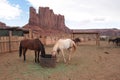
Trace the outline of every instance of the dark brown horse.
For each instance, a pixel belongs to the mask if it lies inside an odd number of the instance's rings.
[[[82,41],[78,38],[76,38],[72,40],[76,43],[74,44],[77,44]]]
[[[25,62],[26,60],[26,53],[27,49],[34,50],[35,52],[35,62],[39,62],[39,57],[40,55],[39,55],[41,51],[41,55],[43,58],[45,55],[45,50],[44,46],[40,40],[38,39],[25,39],[20,42],[19,51],[19,57],[23,56],[22,55],[23,52],[24,60]]]
[[[116,45],[119,46],[120,46],[120,38],[116,38],[115,41]]]
[[[115,42],[115,39],[109,39],[109,41],[108,39],[109,45],[111,41],[114,45]]]
[[[114,45],[114,43],[118,46],[120,46],[120,38],[119,37],[114,39],[110,39],[108,40],[109,44],[111,42],[113,42]]]

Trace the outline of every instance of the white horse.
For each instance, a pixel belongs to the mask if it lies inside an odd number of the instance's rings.
[[[56,53],[59,53],[61,51],[65,64],[66,62],[66,61],[64,53],[64,49],[67,49],[69,52],[69,60],[68,58],[69,62],[71,58],[71,53],[75,53],[74,52],[76,49],[76,45],[73,40],[69,39],[59,39],[54,46],[52,52],[52,56],[56,56]],[[60,59],[57,59],[57,63],[59,60]]]

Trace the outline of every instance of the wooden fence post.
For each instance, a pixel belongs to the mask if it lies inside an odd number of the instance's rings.
[[[33,34],[31,29],[29,29],[29,38],[32,39],[33,38]]]
[[[12,35],[12,31],[9,31],[9,52],[11,52],[11,41]]]
[[[100,33],[96,34],[96,45],[99,46],[100,46],[100,38],[99,40],[100,36],[99,34]]]

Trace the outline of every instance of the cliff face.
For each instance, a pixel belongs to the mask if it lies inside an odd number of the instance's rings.
[[[59,15],[55,14],[54,13],[52,9],[49,9],[49,7],[39,7],[38,13],[36,13],[36,10],[32,7],[30,7],[30,16],[28,24],[23,27],[25,28],[29,28],[35,30],[36,27],[37,31],[39,29],[43,31],[41,32],[45,32],[46,29],[50,31],[51,33],[55,31],[56,32],[56,31],[69,32],[70,31],[69,28],[68,29],[65,25],[65,20],[63,15],[57,14]],[[53,29],[54,31],[52,31]]]

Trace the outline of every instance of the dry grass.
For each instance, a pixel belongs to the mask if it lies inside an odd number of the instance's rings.
[[[75,54],[73,54],[71,61],[64,64],[62,56],[60,54],[60,62],[58,63],[57,64],[55,68],[43,68],[38,64],[34,63],[34,52],[32,51],[28,51],[27,54],[27,61],[25,62],[23,62],[23,58],[20,59],[18,56],[18,52],[2,54],[0,54],[0,80],[120,80],[120,47],[115,47],[117,46],[110,44],[105,43],[107,42],[101,42],[101,46],[89,45],[82,45],[78,46],[77,50]],[[46,48],[46,52],[49,53],[50,53],[51,49],[53,48],[49,46],[47,47]],[[66,58],[68,58],[67,55],[66,53]]]

